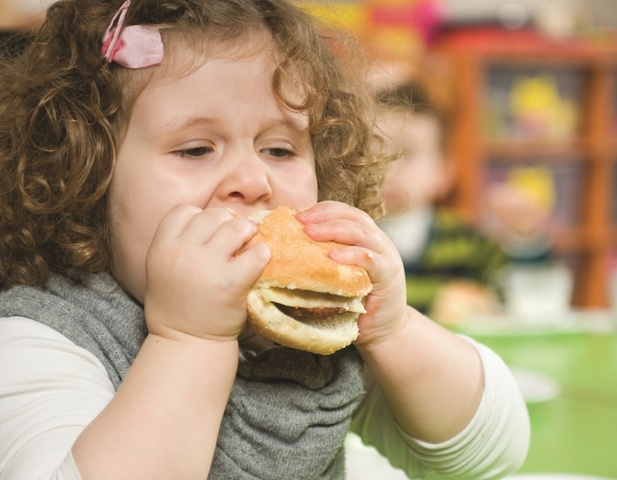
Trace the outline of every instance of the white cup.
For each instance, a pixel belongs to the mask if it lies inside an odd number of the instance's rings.
[[[528,317],[530,321],[535,321],[541,315],[544,321],[559,320],[558,314],[570,311],[573,287],[573,274],[566,265],[559,263],[548,264],[513,266],[508,269],[505,275],[504,291],[505,307],[508,313],[515,315],[523,320]]]

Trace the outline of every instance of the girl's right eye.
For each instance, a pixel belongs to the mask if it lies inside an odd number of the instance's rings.
[[[177,150],[173,152],[176,155],[183,157],[194,158],[198,158],[212,152],[214,150],[209,146],[204,146],[199,146],[188,148]]]

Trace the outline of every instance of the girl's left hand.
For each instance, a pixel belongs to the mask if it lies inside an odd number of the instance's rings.
[[[354,207],[339,202],[325,201],[317,204],[312,207],[297,214],[297,219],[304,224],[307,235],[317,241],[333,241],[350,246],[331,250],[328,256],[339,263],[356,265],[365,269],[371,278],[373,289],[366,299],[365,307],[367,312],[359,317],[359,338],[354,342],[356,346],[362,348],[379,342],[396,334],[402,329],[407,320],[406,293],[404,271],[401,258],[396,248],[368,214]]]

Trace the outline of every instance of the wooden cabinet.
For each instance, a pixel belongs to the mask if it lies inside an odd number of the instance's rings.
[[[617,47],[617,37],[597,39],[547,39],[534,32],[484,32],[452,34],[444,37],[432,53],[448,60],[449,68],[448,87],[452,101],[449,110],[451,125],[449,146],[457,164],[457,184],[452,204],[473,221],[482,223],[484,194],[487,185],[516,171],[535,169],[549,174],[553,187],[554,211],[550,225],[556,240],[556,254],[570,264],[575,275],[574,306],[584,308],[608,306],[608,280],[611,262],[617,252]]]

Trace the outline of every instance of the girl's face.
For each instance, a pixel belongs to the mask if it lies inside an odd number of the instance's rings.
[[[161,219],[176,204],[189,204],[203,208],[224,207],[233,209],[239,217],[247,217],[257,211],[283,205],[298,208],[313,205],[317,200],[317,184],[312,146],[310,142],[308,118],[304,115],[288,111],[276,99],[272,87],[274,65],[263,50],[256,53],[239,56],[237,47],[232,56],[218,55],[186,75],[160,75],[151,82],[135,102],[124,141],[120,147],[110,190],[110,207],[114,246],[114,271],[119,282],[138,300],[143,302],[146,253]]]

